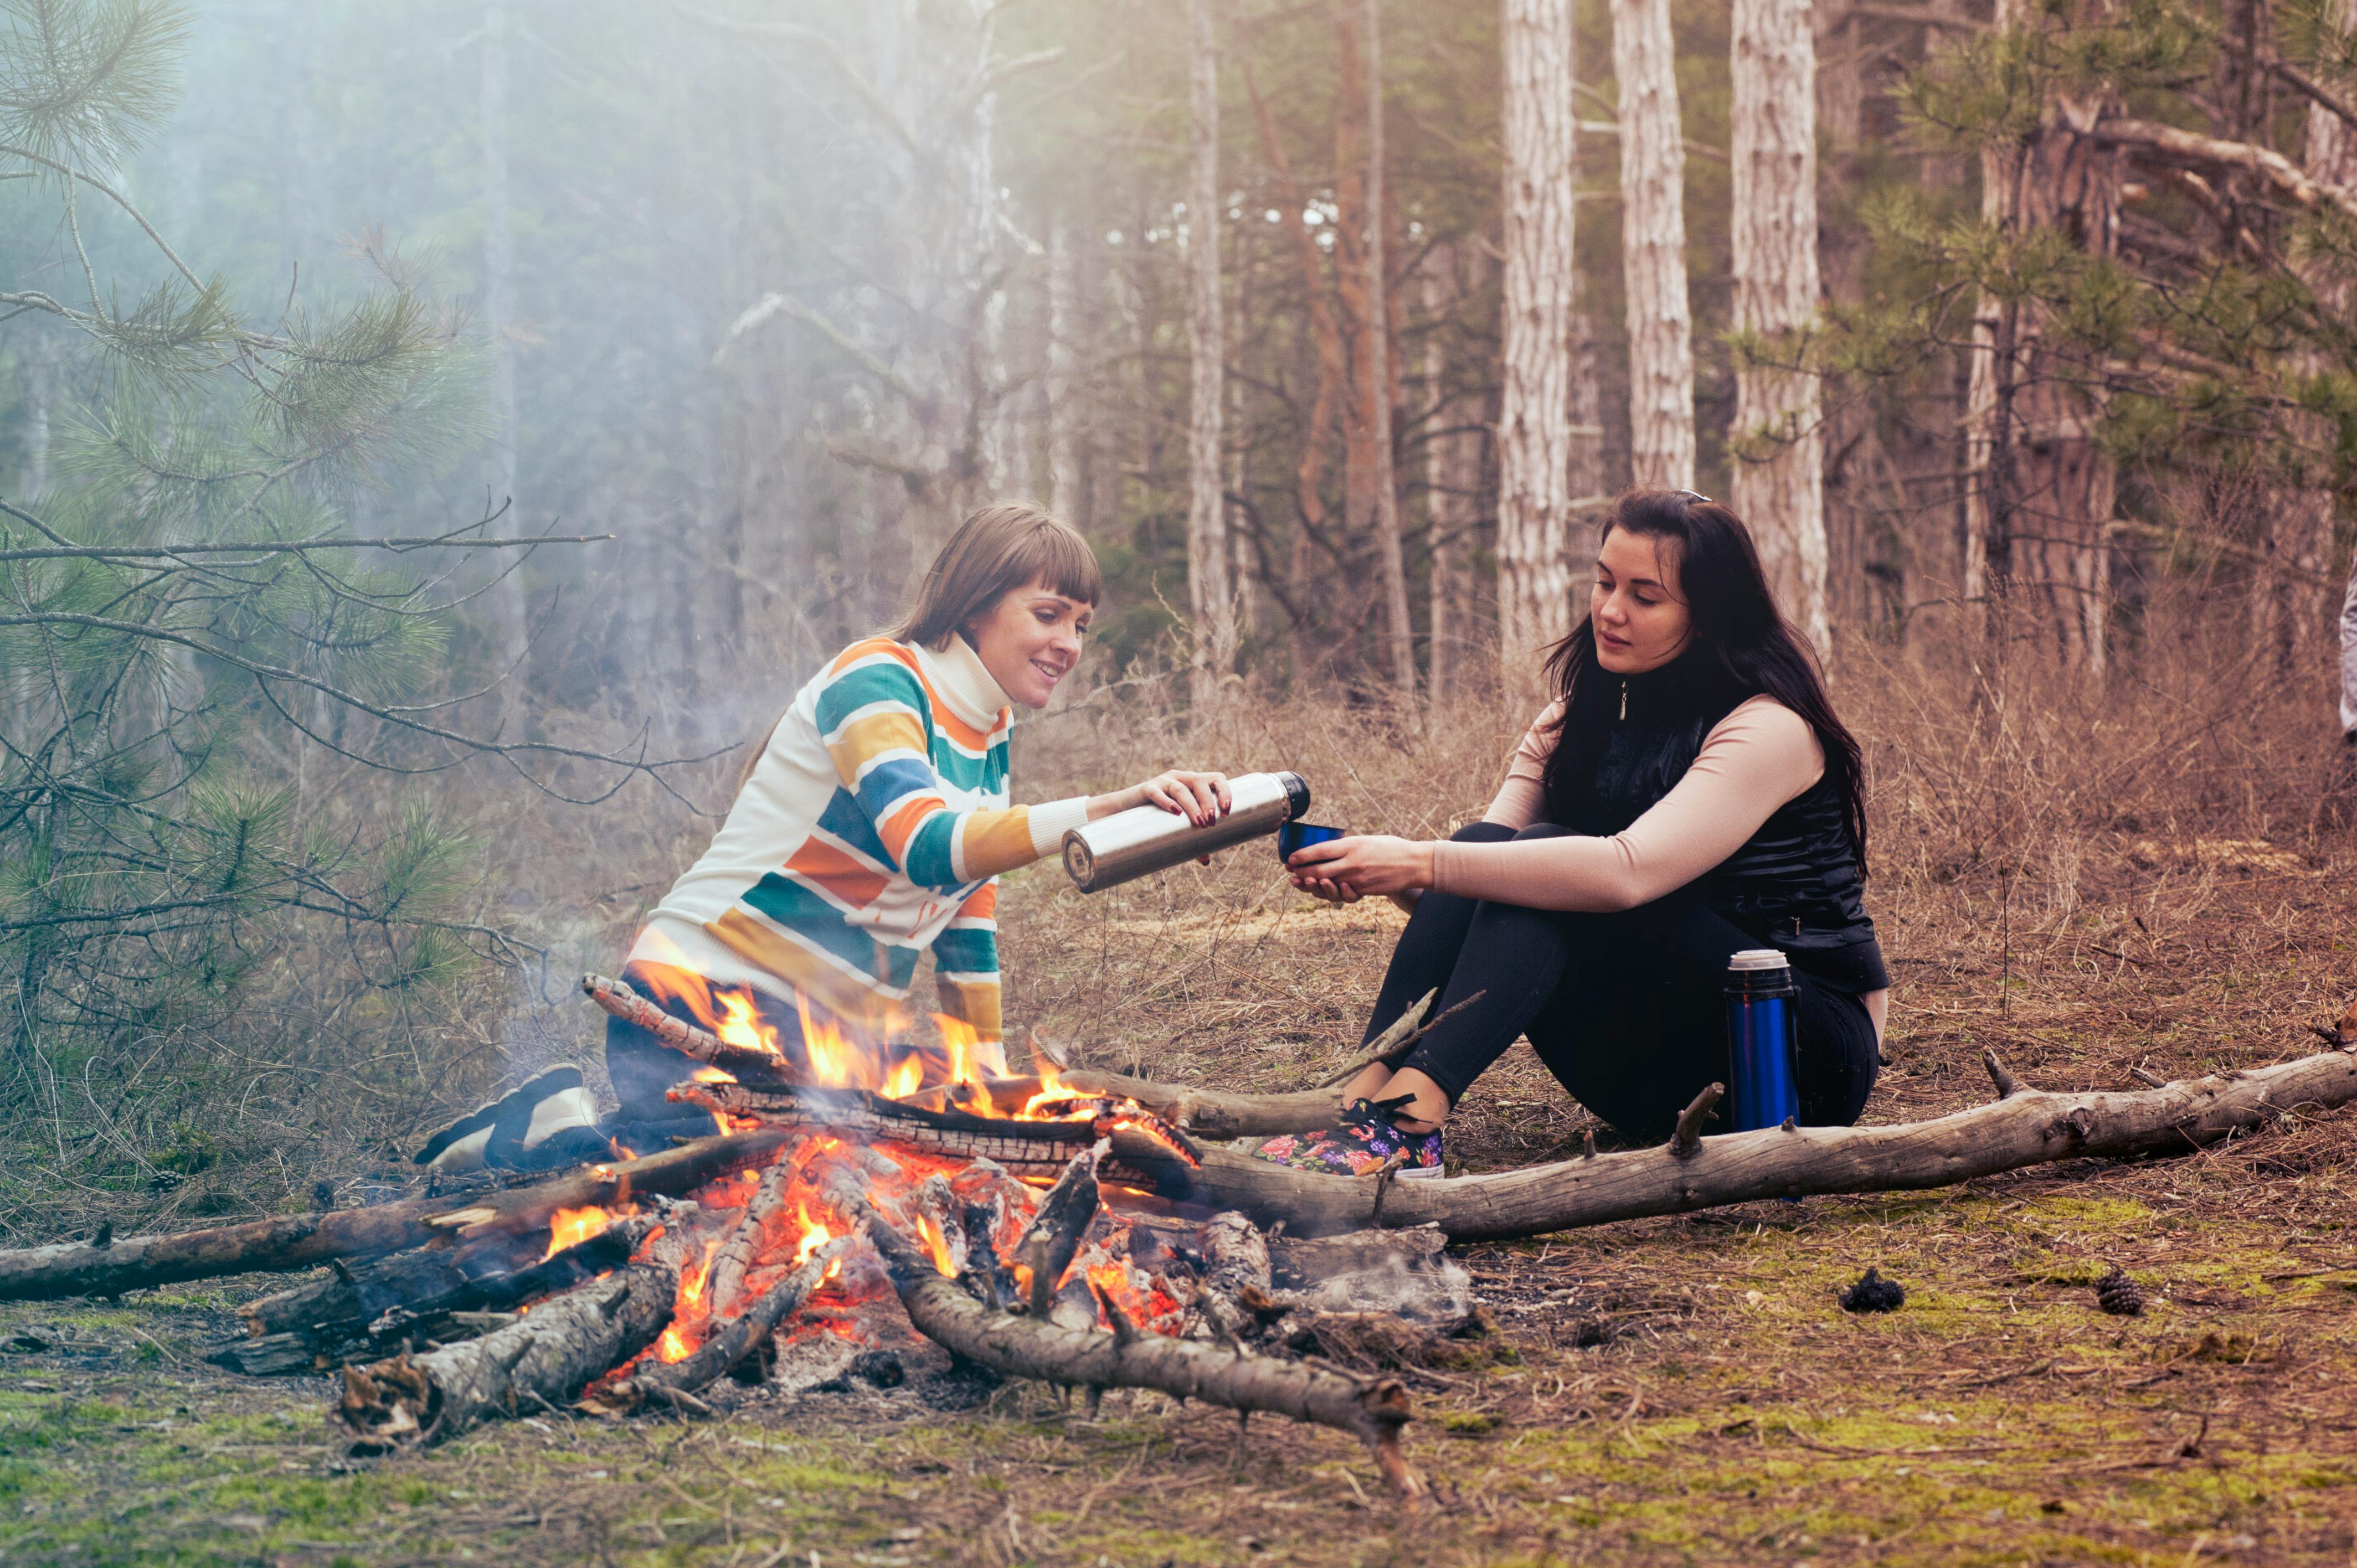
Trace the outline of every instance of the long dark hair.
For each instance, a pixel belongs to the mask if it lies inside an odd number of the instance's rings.
[[[1861,747],[1833,710],[1817,660],[1777,606],[1750,532],[1727,507],[1690,491],[1637,489],[1619,497],[1598,543],[1617,529],[1654,540],[1675,574],[1692,620],[1691,641],[1675,662],[1743,697],[1765,693],[1798,714],[1813,729],[1824,752],[1825,777],[1840,798],[1845,823],[1863,875],[1867,853]],[[1549,683],[1564,700],[1567,719],[1581,688],[1613,678],[1598,663],[1592,622],[1584,615],[1570,634],[1550,650],[1546,669]],[[1554,763],[1562,760],[1566,736],[1559,734]]]

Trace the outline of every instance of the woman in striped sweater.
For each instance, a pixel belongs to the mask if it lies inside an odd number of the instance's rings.
[[[843,650],[800,691],[750,761],[728,814],[703,856],[672,886],[640,931],[624,973],[640,991],[684,1018],[713,1023],[709,987],[744,995],[791,1058],[803,1056],[803,1016],[869,1048],[863,1061],[871,1075],[911,1013],[911,985],[920,957],[931,954],[941,1010],[972,1031],[976,1067],[1004,1072],[996,915],[997,875],[1058,852],[1067,828],[1146,802],[1203,822],[1229,808],[1227,782],[1221,773],[1170,771],[1116,792],[1030,806],[1011,804],[1007,767],[1014,703],[1040,710],[1077,662],[1103,585],[1088,543],[1065,523],[1031,506],[1000,504],[970,516],[934,559],[904,620]],[[642,1028],[610,1020],[605,1059],[621,1109],[601,1122],[577,1069],[561,1068],[442,1130],[417,1157],[422,1163],[536,1165],[604,1155],[611,1142],[645,1151],[675,1133],[710,1131],[710,1117],[663,1097],[692,1066]]]

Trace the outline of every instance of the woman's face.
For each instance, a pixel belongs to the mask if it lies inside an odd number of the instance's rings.
[[[988,610],[967,625],[963,633],[987,670],[1010,699],[1032,709],[1045,708],[1058,684],[1076,664],[1093,613],[1093,605],[1063,596],[1044,581],[1007,592]]]
[[[1591,616],[1599,664],[1606,671],[1631,676],[1657,669],[1677,657],[1690,642],[1693,628],[1690,610],[1681,594],[1674,553],[1663,553],[1655,539],[1616,528],[1608,532],[1601,545],[1591,600]]]

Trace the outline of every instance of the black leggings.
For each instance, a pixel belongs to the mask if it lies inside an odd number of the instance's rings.
[[[1573,1097],[1624,1135],[1647,1140],[1668,1135],[1677,1114],[1704,1087],[1728,1075],[1722,989],[1730,953],[1762,944],[1686,893],[1677,893],[1624,913],[1573,913],[1540,910],[1426,890],[1395,948],[1365,1036],[1370,1042],[1427,991],[1440,990],[1437,1012],[1480,995],[1429,1033],[1402,1065],[1426,1073],[1455,1101],[1523,1034]],[[1876,1081],[1879,1048],[1870,1016],[1860,999],[1794,972],[1799,995],[1797,1070],[1801,1122],[1847,1126],[1858,1116]],[[1542,824],[1520,832],[1482,822],[1456,833],[1458,842],[1490,843],[1566,834],[1569,829]]]

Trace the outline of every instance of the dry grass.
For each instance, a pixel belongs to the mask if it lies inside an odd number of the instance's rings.
[[[2184,1160],[2054,1165],[1933,1194],[1777,1204],[1605,1228],[1469,1253],[1509,1356],[1494,1364],[1417,1373],[1416,1448],[1439,1493],[1427,1521],[1397,1520],[1345,1441],[1264,1422],[1240,1445],[1232,1418],[1125,1395],[1093,1425],[1028,1389],[958,1415],[843,1394],[749,1405],[712,1424],[515,1423],[422,1460],[341,1474],[317,1427],[317,1386],[238,1384],[187,1359],[220,1306],[259,1281],[100,1306],[5,1308],[0,1337],[42,1323],[51,1348],[13,1357],[0,1396],[0,1507],[16,1521],[12,1562],[439,1562],[1125,1563],[2349,1563],[2357,1538],[2357,1251],[2350,1226],[2357,1112],[2306,1118]],[[1879,1122],[1932,1115],[1986,1097],[1981,1046],[2044,1088],[2123,1087],[2132,1066],[2175,1077],[2297,1055],[2357,985],[2356,854],[2308,822],[2323,757],[2320,692],[2261,682],[2192,638],[2095,695],[1946,671],[1853,653],[1841,689],[1874,768],[1875,909],[1897,970],[1888,1068],[1867,1114]],[[1330,911],[1292,895],[1260,846],[1088,899],[1044,867],[1012,877],[1004,912],[1012,1015],[1109,1066],[1243,1086],[1292,1087],[1318,1078],[1354,1044],[1396,920],[1381,906]],[[1501,703],[1470,703],[1437,739],[1389,736],[1377,714],[1262,703],[1195,737],[1132,693],[1128,702],[1047,720],[1022,737],[1017,772],[1030,798],[1117,782],[1173,760],[1301,769],[1326,822],[1428,834],[1480,808],[1517,723]],[[611,961],[639,908],[702,840],[687,818],[535,814],[496,825],[486,878],[551,949],[549,1000],[515,1003],[498,1027],[436,1042],[447,1097],[588,1043],[595,1020],[565,993],[573,970]],[[1585,1118],[1523,1048],[1480,1082],[1452,1132],[1452,1153],[1478,1168],[1526,1162],[1577,1144]],[[1869,1263],[1908,1286],[1908,1306],[1889,1317],[1850,1317],[1831,1298]],[[2114,1262],[2142,1281],[2153,1303],[2140,1318],[2097,1314],[2091,1282]]]

